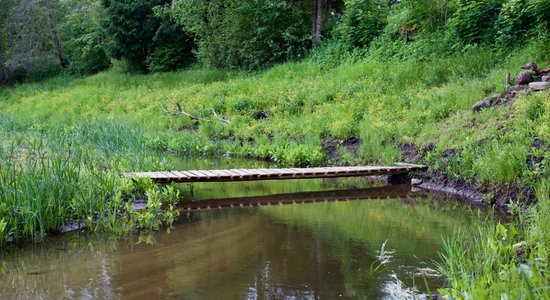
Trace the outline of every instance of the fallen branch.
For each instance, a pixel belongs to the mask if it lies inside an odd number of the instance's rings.
[[[228,120],[218,116],[218,115],[214,109],[215,108],[211,108],[212,112],[217,119],[221,122],[225,124],[229,124],[230,122]]]
[[[173,111],[175,110],[169,111],[161,104],[161,109],[165,112],[172,115],[183,115],[193,120],[200,121],[202,120],[207,121],[211,121],[209,120],[202,119],[198,117],[197,117],[186,112],[182,109],[179,103],[176,103],[177,107],[178,107],[179,111]]]
[[[176,107],[177,105],[178,110],[167,110],[161,103],[161,108],[164,112],[169,114],[172,115],[183,115],[195,121],[199,121],[212,122],[212,120],[208,119],[200,118],[189,113],[183,110],[180,104],[176,102]],[[226,125],[230,123],[227,119],[220,117],[212,107],[211,110],[215,118],[220,122]]]

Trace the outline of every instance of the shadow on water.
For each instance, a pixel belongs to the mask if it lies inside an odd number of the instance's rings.
[[[442,279],[434,275],[431,260],[437,259],[442,237],[448,237],[454,228],[472,226],[477,219],[469,208],[449,199],[437,200],[429,194],[412,192],[409,186],[382,186],[358,178],[349,179],[193,185],[191,201],[185,203],[180,219],[169,232],[144,233],[121,239],[112,236],[79,232],[48,238],[44,243],[12,247],[0,254],[0,299],[23,298],[148,299],[278,299],[283,298],[312,299],[358,298],[375,299],[392,297],[391,287],[395,287],[397,277],[409,288],[415,283],[423,289],[425,277],[431,288],[442,286]],[[203,209],[209,207],[229,207],[222,209]]]

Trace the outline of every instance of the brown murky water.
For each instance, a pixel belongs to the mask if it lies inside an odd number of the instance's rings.
[[[184,211],[172,230],[119,239],[106,235],[75,233],[49,238],[41,244],[12,247],[0,254],[0,298],[5,299],[235,299],[376,299],[393,297],[416,284],[419,290],[425,290],[424,277],[432,289],[442,285],[442,279],[434,275],[432,259],[437,259],[442,237],[448,237],[454,228],[470,226],[474,219],[472,211],[451,199],[435,200],[428,194],[410,192],[409,186],[376,187],[361,178],[352,179],[210,184],[197,184],[187,190],[186,197],[196,199],[218,198],[213,203],[220,203],[219,198],[228,198],[221,203],[258,203],[260,207],[238,207],[230,208]]]

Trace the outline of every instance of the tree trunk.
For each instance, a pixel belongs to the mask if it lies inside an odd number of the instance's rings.
[[[46,17],[47,17],[47,21],[51,34],[54,47],[58,58],[62,69],[63,69],[67,68],[69,64],[68,60],[64,57],[63,58],[61,46],[59,41],[51,13],[47,12]]]
[[[4,51],[2,42],[0,40],[0,86],[2,86],[8,84],[9,80],[7,72],[5,66]]]
[[[312,41],[312,45],[316,45],[320,42],[321,38],[322,15],[323,8],[322,5],[322,1],[324,0],[313,0],[312,29],[313,36]]]
[[[0,86],[7,85],[9,82],[9,80],[7,72],[3,64],[4,63],[0,63]]]
[[[447,21],[448,11],[448,0],[445,0],[444,11],[444,21],[443,25],[445,25]]]

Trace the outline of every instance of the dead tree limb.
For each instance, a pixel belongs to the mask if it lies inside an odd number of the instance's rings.
[[[218,116],[218,115],[214,109],[215,108],[211,108],[211,110],[215,117],[221,122],[225,124],[229,124],[230,123],[229,120],[223,118]]]
[[[175,106],[176,104],[178,110],[169,110],[164,107],[165,106],[161,104],[161,108],[164,112],[169,114],[172,115],[183,115],[193,120],[198,122],[202,121],[207,122],[212,122],[212,120],[208,119],[200,118],[191,114],[190,114],[182,109],[181,105],[179,103],[175,103]],[[212,107],[211,110],[215,118],[220,122],[226,125],[230,123],[227,119],[220,117]]]
[[[182,109],[180,104],[179,103],[175,104],[177,105],[179,111],[173,110],[170,111],[168,110],[161,104],[161,109],[165,112],[172,115],[183,115],[193,120],[198,121],[209,121],[211,120],[207,120],[197,117],[186,112]]]

